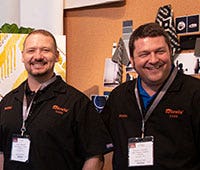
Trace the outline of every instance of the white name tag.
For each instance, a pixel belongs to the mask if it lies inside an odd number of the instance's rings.
[[[25,136],[13,135],[12,141],[11,156],[11,160],[14,161],[24,162],[28,162],[29,158],[30,144],[30,138],[27,136]]]
[[[128,165],[129,167],[140,166],[152,166],[153,164],[153,138],[152,136],[148,136],[144,138],[130,138],[128,142]]]

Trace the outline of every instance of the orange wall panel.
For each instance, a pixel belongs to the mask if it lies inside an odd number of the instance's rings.
[[[159,7],[164,5],[171,4],[172,8],[174,12],[174,17],[179,16],[195,14],[200,14],[200,0],[196,0],[191,2],[191,0],[126,0],[125,3],[118,4],[112,5],[104,5],[93,7],[76,9],[72,10],[64,10],[64,31],[67,37],[67,82],[82,91],[86,91],[93,88],[93,87],[97,87],[92,93],[102,94],[105,89],[103,86],[103,80],[104,66],[105,58],[111,57],[112,45],[113,42],[118,42],[118,41],[122,34],[122,22],[125,20],[133,20],[133,28],[135,28],[141,24],[154,21]],[[107,90],[112,90],[108,88]]]

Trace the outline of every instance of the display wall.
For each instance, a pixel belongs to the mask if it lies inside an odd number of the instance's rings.
[[[133,20],[133,29],[142,24],[146,22],[154,21],[159,7],[164,5],[171,4],[175,17],[179,16],[195,14],[200,14],[200,0],[196,0],[191,3],[191,0],[126,0],[125,3],[117,3],[114,5],[103,5],[94,7],[84,8],[72,10],[64,10],[64,32],[67,36],[67,82],[88,94],[92,93],[96,93],[103,94],[104,90],[108,91],[111,89],[103,87],[103,79],[105,58],[111,57],[112,46],[113,42],[118,42],[118,41],[122,34],[122,22],[125,20]]]

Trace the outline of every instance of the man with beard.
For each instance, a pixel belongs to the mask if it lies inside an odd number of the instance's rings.
[[[114,148],[113,161],[113,169],[116,170],[200,170],[200,80],[184,74],[175,67],[172,61],[172,52],[169,38],[167,33],[157,23],[147,23],[137,28],[131,35],[129,43],[129,48],[131,63],[138,74],[138,77],[132,81],[125,82],[114,89],[110,95],[104,108],[101,114],[108,128],[113,139]]]
[[[4,170],[89,170],[100,170],[103,166],[103,154],[108,152],[111,141],[100,116],[90,100],[82,93],[64,82],[60,76],[54,74],[54,65],[58,60],[59,54],[54,36],[49,32],[45,30],[35,30],[28,35],[24,42],[22,54],[22,60],[28,73],[28,78],[17,88],[13,90],[4,97],[0,104],[0,149],[3,153],[4,157]]]

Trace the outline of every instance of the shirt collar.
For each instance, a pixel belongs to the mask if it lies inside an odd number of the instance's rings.
[[[54,74],[53,77],[46,81],[47,82],[42,83],[39,90],[41,91],[46,87],[52,83],[56,80],[56,74]],[[35,94],[35,92],[33,91],[31,91],[30,87],[29,89],[28,81],[26,81],[25,86],[25,93],[28,95]]]

